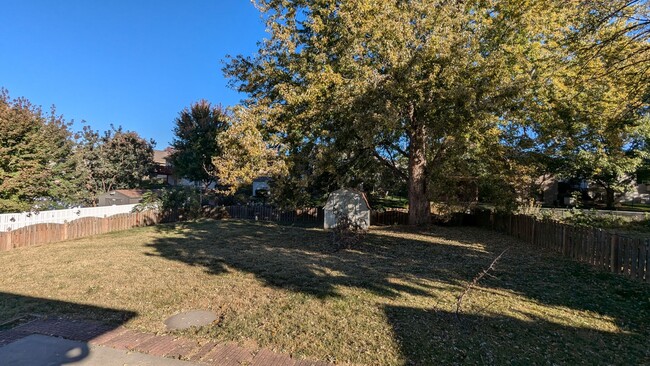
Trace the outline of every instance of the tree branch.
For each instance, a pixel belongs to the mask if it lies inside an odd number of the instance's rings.
[[[461,310],[462,302],[464,298],[469,292],[472,288],[476,286],[481,279],[487,275],[490,270],[494,270],[495,266],[498,261],[504,254],[509,248],[504,249],[492,262],[488,268],[483,270],[467,285],[465,289],[457,299],[456,305],[456,309],[455,313],[458,320],[460,320],[459,314]]]

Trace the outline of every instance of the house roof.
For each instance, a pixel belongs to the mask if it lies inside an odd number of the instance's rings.
[[[168,159],[171,154],[171,150],[170,149],[167,149],[163,150],[154,150],[154,157],[153,159],[155,163],[160,164],[166,164],[166,160]]]
[[[268,182],[272,180],[272,178],[270,177],[265,176],[261,176],[253,180],[253,182]]]
[[[135,189],[122,189],[118,190],[110,191],[112,192],[116,192],[121,194],[130,198],[141,198],[142,196],[146,191],[147,190]]]

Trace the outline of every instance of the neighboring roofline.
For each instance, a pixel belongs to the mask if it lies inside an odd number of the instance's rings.
[[[132,198],[142,198],[143,194],[147,192],[147,190],[139,189],[115,189],[117,190],[113,190],[103,193],[104,194],[109,194],[109,195],[115,192],[119,193],[127,197]]]

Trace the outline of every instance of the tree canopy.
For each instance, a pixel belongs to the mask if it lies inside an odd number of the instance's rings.
[[[148,141],[139,136],[135,131],[123,131],[122,127],[113,128],[102,133],[93,130],[87,126],[83,130],[75,152],[78,168],[84,180],[84,189],[86,193],[86,202],[94,204],[98,195],[116,189],[124,189],[141,188],[153,173],[153,151],[154,141]]]
[[[282,175],[285,171],[284,161],[278,156],[278,149],[277,142],[273,144],[273,138],[264,136],[257,119],[258,115],[243,106],[234,107],[227,126],[217,137],[215,143],[220,149],[219,155],[213,157],[212,163],[217,173],[216,177],[222,187],[229,187],[229,192],[233,193],[241,186],[250,184],[254,179],[265,176]]]
[[[647,40],[650,35],[649,4],[643,1],[609,1],[605,2],[592,2],[587,11],[575,23],[575,31],[568,36],[565,46],[567,57],[566,62],[556,69],[544,88],[537,88],[534,94],[536,104],[530,103],[533,115],[526,117],[542,154],[553,162],[548,170],[563,178],[581,178],[597,184],[606,191],[607,207],[613,208],[616,193],[622,193],[634,180],[637,171],[647,156],[647,152],[643,147],[650,131],[647,116],[650,99],[650,45]]]
[[[561,43],[571,31],[578,9],[564,1],[434,1],[430,0],[381,2],[371,1],[283,1],[264,0],[257,3],[265,17],[270,35],[254,58],[236,57],[225,70],[240,90],[249,94],[248,104],[267,107],[261,117],[265,128],[275,131],[285,140],[290,160],[308,156],[316,166],[336,164],[346,169],[335,169],[343,174],[381,164],[408,182],[410,221],[414,225],[428,221],[431,177],[454,175],[454,166],[446,165],[471,146],[473,154],[487,154],[499,162],[498,167],[507,169],[513,165],[506,156],[492,156],[504,149],[493,150],[488,147],[499,143],[508,121],[504,116],[510,111],[520,107],[532,89],[562,61]]]
[[[11,99],[7,91],[3,88],[0,92],[0,212],[22,211],[35,208],[40,209],[65,206],[77,200],[78,190],[74,188],[78,182],[75,165],[69,158],[73,150],[73,141],[69,123],[56,114],[54,107],[49,113],[43,113],[41,109],[33,105],[25,98]]]

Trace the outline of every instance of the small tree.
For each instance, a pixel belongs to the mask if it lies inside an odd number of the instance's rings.
[[[173,153],[171,155],[171,161],[176,174],[191,181],[199,182],[204,189],[217,182],[220,174],[213,163],[212,158],[221,155],[221,148],[217,141],[218,136],[227,129],[228,117],[226,110],[219,106],[214,106],[206,100],[201,100],[182,110],[175,120],[174,132],[175,136],[172,142]]]
[[[336,219],[336,224],[332,230],[332,240],[334,248],[337,251],[343,249],[350,249],[360,244],[363,240],[367,232],[361,221],[352,219],[346,212],[342,212],[338,210],[334,210],[334,214]]]
[[[188,220],[195,219],[201,216],[200,194],[196,188],[177,186],[175,187],[167,187],[157,191],[148,192],[144,194],[141,203],[134,208],[135,211],[142,211],[152,209],[158,210],[159,213],[164,221]]]

